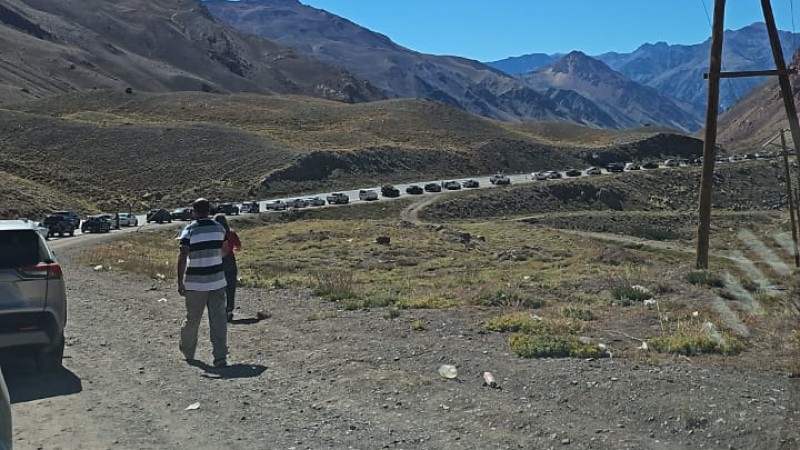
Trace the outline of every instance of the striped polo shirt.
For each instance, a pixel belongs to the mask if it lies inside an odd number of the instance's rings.
[[[186,290],[199,291],[210,291],[223,288],[227,286],[222,260],[221,250],[225,237],[225,228],[220,224],[209,218],[203,218],[195,221],[185,227],[180,236],[180,245],[189,247],[187,266],[184,282]]]

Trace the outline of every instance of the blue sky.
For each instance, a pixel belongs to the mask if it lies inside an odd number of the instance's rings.
[[[630,52],[643,43],[663,41],[673,44],[696,44],[704,41],[711,36],[710,18],[713,14],[714,0],[408,0],[299,0],[305,4],[327,10],[372,30],[386,35],[399,44],[424,53],[456,55],[484,61],[489,61],[530,53],[565,53],[575,49],[593,55],[609,51]],[[725,29],[737,29],[764,19],[759,0],[727,0]],[[783,30],[800,32],[800,0],[794,5],[792,0],[771,0],[778,27]]]

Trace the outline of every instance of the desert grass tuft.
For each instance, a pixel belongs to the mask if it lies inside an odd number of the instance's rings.
[[[321,312],[316,312],[309,315],[306,319],[308,321],[314,321],[330,319],[339,317],[337,311],[319,311]]]
[[[544,300],[529,293],[517,289],[515,290],[502,290],[482,292],[471,300],[473,304],[483,306],[509,308],[510,309],[534,309],[543,307],[546,304]]]
[[[555,336],[542,334],[522,333],[514,333],[509,338],[509,345],[512,351],[518,356],[526,358],[561,357],[568,357],[587,358],[592,357],[596,358],[608,356],[607,352],[596,343],[586,342],[574,336]]]
[[[718,288],[722,288],[726,285],[723,277],[715,273],[703,270],[696,270],[689,272],[686,276],[686,281],[692,284]]]
[[[742,343],[736,339],[730,336],[723,336],[720,338],[701,330],[686,330],[679,332],[656,337],[647,342],[650,348],[658,352],[678,354],[687,356],[691,356],[703,354],[715,354],[730,355],[739,353],[744,347]]]

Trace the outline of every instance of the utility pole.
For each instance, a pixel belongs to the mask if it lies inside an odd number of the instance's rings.
[[[800,250],[798,247],[798,238],[796,218],[796,205],[794,200],[794,196],[791,183],[791,179],[790,168],[788,158],[788,150],[785,137],[785,130],[781,129],[780,134],[781,146],[786,180],[787,196],[791,222],[794,250],[795,266],[800,268]]]
[[[711,47],[707,106],[703,161],[699,200],[699,218],[696,268],[701,269],[708,269],[710,227],[711,219],[711,200],[716,147],[717,124],[719,109],[719,90],[722,60],[722,49],[724,29],[724,22],[725,0],[715,0]]]
[[[778,78],[784,104],[798,162],[800,162],[800,150],[797,145],[800,144],[800,123],[798,119],[789,77],[790,72],[786,70],[786,66],[782,48],[780,44],[778,32],[775,22],[770,0],[761,0],[762,8],[769,37],[773,55],[778,74]]]
[[[721,69],[725,0],[715,0],[710,57],[709,73],[705,75],[709,80],[702,176],[699,197],[699,217],[696,268],[701,269],[708,269],[711,210],[711,200],[716,146],[717,124],[719,109],[719,83],[721,78],[730,78],[760,76],[778,76],[779,82],[798,161],[800,161],[800,128],[791,88],[789,76],[794,70],[787,70],[771,5],[770,0],[760,0],[775,64],[777,70],[768,70],[733,72],[722,73]]]

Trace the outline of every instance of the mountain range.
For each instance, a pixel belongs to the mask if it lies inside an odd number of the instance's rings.
[[[491,119],[522,122],[539,121],[567,122],[598,128],[622,129],[653,125],[691,132],[700,128],[705,106],[705,83],[701,77],[707,62],[708,42],[691,46],[645,44],[632,53],[608,53],[591,57],[577,51],[564,55],[534,54],[486,64],[461,57],[428,55],[400,46],[384,36],[343,18],[292,0],[162,0],[83,0],[80,5],[46,0],[6,0],[0,6],[0,103],[18,102],[66,92],[101,89],[159,92],[190,91],[221,93],[296,94],[352,103],[386,99],[429,99]],[[772,66],[763,24],[726,32],[725,70],[748,70]],[[723,82],[723,108],[757,84],[759,79],[742,79]],[[784,47],[793,47],[797,34],[782,32]]]
[[[693,113],[699,117],[704,116],[707,97],[706,81],[702,74],[708,71],[710,51],[710,38],[702,43],[691,45],[671,45],[663,42],[643,44],[633,52],[627,53],[611,52],[592,56],[617,72],[636,82],[653,88],[663,95],[671,97],[690,106]],[[773,69],[775,66],[764,23],[755,23],[737,30],[726,30],[723,39],[723,71],[740,71]],[[513,75],[521,75],[538,70],[551,64],[564,55],[533,53],[485,63],[490,66]],[[766,80],[762,77],[727,79],[721,85],[720,101],[722,109],[726,109]],[[779,34],[784,54],[787,58],[794,53],[800,40],[800,34],[780,30]]]

